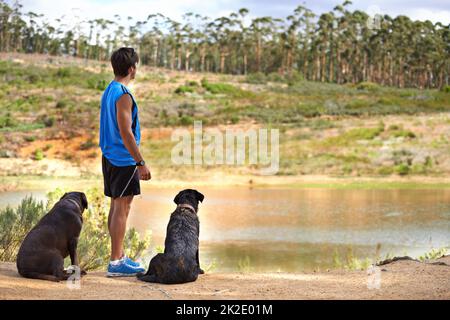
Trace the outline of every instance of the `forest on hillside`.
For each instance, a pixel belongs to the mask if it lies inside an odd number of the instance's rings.
[[[7,52],[42,53],[54,55],[69,55],[88,59],[107,60],[114,49],[124,45],[138,49],[142,64],[179,70],[239,74],[264,73],[293,74],[306,80],[339,83],[357,83],[365,81],[391,86],[425,88],[441,88],[449,84],[450,52],[449,25],[427,21],[414,21],[406,16],[377,15],[373,17],[360,10],[350,11],[351,1],[346,1],[332,10],[318,15],[300,4],[289,16],[283,19],[267,16],[245,19],[249,12],[245,7],[227,16],[214,19],[190,12],[183,15],[182,21],[176,21],[159,13],[149,13],[145,20],[137,21],[132,17],[115,16],[113,20],[101,18],[81,21],[72,28],[68,28],[64,16],[51,23],[42,14],[24,11],[19,0],[10,5],[5,0],[0,0],[0,51]]]

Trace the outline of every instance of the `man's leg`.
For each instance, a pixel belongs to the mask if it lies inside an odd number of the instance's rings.
[[[111,236],[111,231],[110,227],[112,218],[114,211],[114,205],[115,203],[114,198],[111,198],[110,207],[108,218],[108,229]],[[120,257],[122,258],[124,256],[124,252],[123,249]],[[129,209],[126,215],[127,219],[128,217],[130,210],[131,209]]]
[[[114,210],[114,202],[115,204],[114,198],[111,198],[110,204],[110,208],[108,218],[108,230],[111,235],[111,233],[110,226]]]
[[[111,260],[116,260],[120,259],[123,255],[123,242],[126,230],[126,226],[127,218],[129,213],[133,195],[128,196],[115,198],[114,197],[111,201],[115,203],[112,206],[112,215],[110,215],[109,224],[109,230],[111,238],[111,245],[112,249],[111,256]]]

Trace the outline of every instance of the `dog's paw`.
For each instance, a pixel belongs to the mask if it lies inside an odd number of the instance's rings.
[[[80,276],[84,276],[88,274],[87,273],[85,270],[81,270],[80,274],[82,275]]]
[[[199,270],[199,274],[205,274],[205,271],[204,270],[200,268]]]

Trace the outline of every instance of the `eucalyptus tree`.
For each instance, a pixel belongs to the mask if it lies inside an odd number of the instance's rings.
[[[334,16],[332,12],[328,13],[325,13],[320,16],[318,20],[317,27],[316,50],[316,62],[315,64],[316,68],[315,72],[316,76],[316,80],[320,80],[322,82],[326,81],[327,71],[327,56],[329,56],[329,60],[332,61],[332,56],[333,28]],[[331,63],[329,70],[328,80],[332,81],[332,65]]]
[[[196,46],[196,50],[198,57],[199,61],[198,62],[198,66],[197,70],[202,72],[208,70],[209,72],[209,62],[212,58],[211,54],[208,58],[208,53],[212,51],[211,48],[210,30],[208,24],[209,17],[197,15],[197,19],[199,22],[196,28],[194,37],[195,37]]]
[[[166,67],[165,60],[163,56],[164,49],[163,47],[164,39],[164,35],[163,30],[165,17],[161,14],[150,14],[142,25],[146,25],[147,29],[142,35],[139,39],[139,46],[141,62],[144,64],[155,66],[162,66]]]
[[[349,32],[348,34],[349,25],[351,22],[351,13],[345,8],[351,4],[351,1],[346,1],[341,5],[337,5],[333,10],[337,13],[336,36],[336,44],[335,48],[336,64],[337,68],[336,73],[336,83],[342,83],[346,81],[348,66],[347,68],[347,63],[349,54],[348,52],[350,44],[348,40]]]
[[[301,5],[294,10],[293,14],[288,16],[286,19],[288,23],[286,30],[281,34],[281,38],[284,42],[285,53],[283,67],[289,74],[294,70],[294,63],[305,75],[306,73],[305,65],[306,67],[307,54],[309,43],[313,33],[311,19],[315,16],[312,11]]]
[[[230,55],[231,51],[230,49],[232,38],[232,28],[235,24],[234,15],[229,17],[221,17],[217,18],[207,26],[212,28],[211,35],[216,45],[215,48],[217,51],[219,58],[219,62],[214,64],[216,66],[214,71],[222,73],[226,72],[225,71],[225,66],[226,58]],[[220,67],[217,70],[217,65]]]
[[[131,17],[123,17],[117,13],[112,20],[100,17],[80,22],[79,12],[71,14],[78,20],[73,26],[66,25],[64,16],[51,22],[41,14],[30,12],[25,13],[19,1],[9,2],[0,0],[0,51],[13,52],[60,54],[69,54],[87,59],[107,60],[112,50],[121,46],[133,46],[138,50],[143,64],[180,70],[246,74],[252,72],[272,72],[291,73],[298,70],[306,80],[334,82],[338,83],[370,81],[382,84],[403,87],[436,88],[448,85],[450,69],[450,56],[449,25],[427,21],[414,21],[405,16],[391,17],[387,15],[380,17],[375,26],[368,23],[371,18],[364,11],[350,10],[351,2],[346,0],[329,12],[325,12],[316,17],[312,11],[301,5],[296,7],[293,12],[284,19],[267,16],[254,18],[247,23],[248,9],[243,8],[226,16],[213,19],[189,12],[184,15],[181,21],[176,21],[159,13],[150,13],[144,21],[136,21]]]
[[[182,30],[181,32],[182,27],[181,23],[178,22],[167,17],[167,23],[169,24],[169,28],[170,32],[168,36],[168,44],[170,48],[170,54],[169,52],[170,60],[170,69],[181,69],[181,51],[180,53],[182,38]]]
[[[271,32],[275,28],[275,24],[273,18],[268,16],[257,18],[252,19],[250,27],[251,32],[253,37],[255,48],[255,66],[254,71],[258,72],[262,72],[262,59],[264,47],[264,44]]]
[[[192,19],[196,16],[191,12],[185,13],[182,18],[184,22],[181,29],[181,40],[182,44],[181,49],[183,51],[184,61],[184,70],[189,72],[190,68],[190,62],[191,56],[195,51],[195,36],[196,36],[194,28]],[[179,57],[182,57],[181,53]],[[179,67],[181,69],[181,63]]]
[[[442,88],[445,85],[449,85],[450,56],[450,25],[445,26],[441,23],[436,23],[434,26],[434,31],[435,51],[431,52],[431,61],[430,61],[432,73],[428,76],[431,78],[430,82],[430,86]]]

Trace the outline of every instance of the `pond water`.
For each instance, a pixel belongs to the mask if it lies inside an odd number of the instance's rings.
[[[383,258],[386,254],[418,256],[431,249],[450,245],[450,190],[348,190],[326,189],[291,189],[199,188],[206,198],[200,206],[200,256],[203,266],[214,265],[213,271],[246,271],[265,272],[274,271],[293,272],[332,268],[337,255],[344,261],[350,254],[359,258]],[[175,207],[173,199],[179,189],[149,189],[143,189],[143,194],[134,199],[128,224],[141,232],[152,230],[152,247],[163,245],[168,220]],[[28,193],[42,199],[46,198],[43,191],[0,192],[0,208],[8,204],[15,205]],[[155,254],[153,249],[148,255]]]

